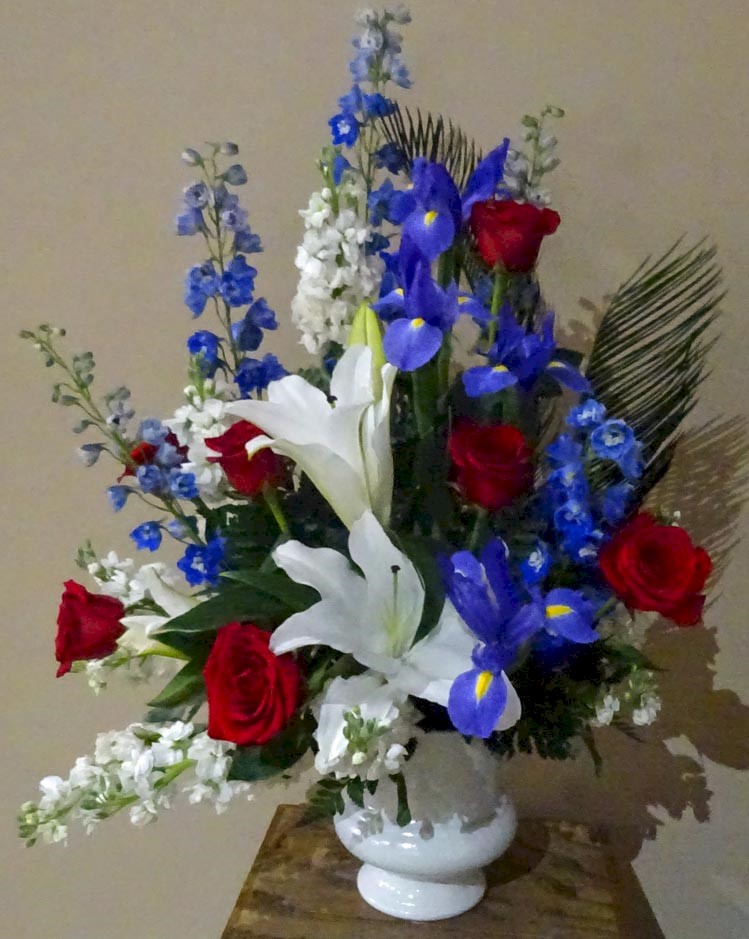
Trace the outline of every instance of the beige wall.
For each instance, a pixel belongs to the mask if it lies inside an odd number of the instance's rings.
[[[127,547],[126,532],[136,516],[112,517],[104,503],[105,472],[76,467],[67,413],[50,406],[41,363],[14,338],[18,328],[46,320],[67,325],[74,341],[94,348],[104,381],[132,383],[141,413],[161,415],[179,403],[189,318],[180,301],[182,271],[197,258],[198,245],[171,237],[171,219],[185,175],[177,158],[183,146],[217,136],[237,139],[251,173],[251,215],[268,248],[260,260],[260,288],[283,313],[294,291],[293,254],[301,233],[297,212],[316,183],[313,162],[335,100],[345,89],[352,0],[263,0],[192,2],[4,0],[0,9],[2,56],[2,291],[3,525],[2,728],[2,935],[12,939],[211,939],[218,936],[280,792],[266,793],[222,817],[186,807],[140,833],[121,820],[66,848],[25,850],[14,838],[13,814],[43,774],[65,771],[100,731],[139,717],[143,692],[116,686],[97,700],[77,678],[54,680],[54,623],[61,581],[75,573],[71,556],[86,535],[103,549]],[[730,292],[721,340],[696,422],[747,412],[747,216],[745,175],[749,165],[746,48],[749,8],[744,0],[534,0],[524,2],[416,0],[406,50],[417,84],[408,101],[456,117],[485,147],[517,127],[518,116],[550,100],[569,109],[560,131],[563,164],[553,183],[564,224],[543,257],[544,282],[563,319],[580,319],[579,297],[597,298],[611,288],[650,250],[658,251],[681,233],[712,235],[719,243]],[[528,759],[512,764],[507,779],[524,807],[581,817],[611,817],[646,824],[648,802],[667,806],[655,812],[667,822],[641,852],[636,866],[668,937],[749,937],[749,798],[746,711],[724,687],[749,697],[746,610],[749,603],[745,548],[737,548],[721,579],[705,631],[661,639],[654,653],[671,666],[663,731],[673,737],[686,730],[702,756],[689,743],[642,745],[605,741],[609,762],[603,780],[595,780],[586,760],[544,773]],[[676,493],[701,536],[715,545],[726,522],[737,519],[741,500],[727,496],[744,459],[734,430],[706,438],[683,462]],[[287,361],[301,361],[288,326],[276,340]]]

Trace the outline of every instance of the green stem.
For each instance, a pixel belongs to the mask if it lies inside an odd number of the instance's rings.
[[[268,486],[263,488],[263,496],[267,505],[271,512],[282,534],[287,535],[290,533],[289,525],[284,514],[278,498],[277,491],[274,487]]]
[[[508,276],[503,270],[496,268],[494,275],[494,281],[490,311],[491,317],[488,330],[488,342],[487,351],[491,349],[496,338],[497,328],[497,315],[502,301],[506,292]]]
[[[436,412],[436,401],[438,394],[437,382],[438,378],[437,362],[433,360],[412,373],[413,406],[419,438],[424,438],[430,434],[434,427]]]
[[[476,511],[476,515],[472,531],[468,543],[467,550],[472,553],[476,552],[484,539],[488,526],[488,514],[486,508],[478,507]]]

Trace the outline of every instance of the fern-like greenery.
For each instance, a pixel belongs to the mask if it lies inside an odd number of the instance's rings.
[[[698,388],[705,377],[706,358],[713,341],[705,335],[719,313],[718,306],[724,295],[720,290],[722,271],[715,262],[716,248],[702,241],[684,250],[679,241],[654,262],[649,257],[618,290],[610,302],[599,327],[587,369],[594,394],[614,416],[626,420],[633,428],[644,449],[645,468],[637,494],[643,497],[667,472],[679,439],[681,424],[696,404]]]
[[[395,110],[388,116],[380,119],[381,130],[386,140],[396,145],[403,152],[409,167],[417,157],[444,164],[458,187],[462,189],[471,173],[482,157],[481,152],[464,132],[450,121],[446,122],[441,116],[425,115],[418,109],[415,116],[406,108],[401,109],[397,104]]]

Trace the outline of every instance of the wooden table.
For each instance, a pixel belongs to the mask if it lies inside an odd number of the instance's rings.
[[[580,824],[539,820],[521,820],[515,841],[507,853],[489,869],[487,897],[475,908],[457,919],[426,923],[409,923],[391,919],[366,905],[356,890],[356,874],[361,863],[347,853],[336,837],[330,822],[301,823],[303,807],[283,805],[278,809],[221,939],[402,939],[406,937],[430,937],[520,939],[664,939],[630,866],[614,860],[603,834]]]

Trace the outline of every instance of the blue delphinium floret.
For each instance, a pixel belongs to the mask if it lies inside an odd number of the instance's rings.
[[[590,435],[590,444],[593,451],[599,458],[614,461],[628,478],[637,479],[642,475],[643,466],[641,445],[637,441],[633,430],[625,421],[617,419],[605,421],[597,426]]]
[[[106,489],[107,497],[113,510],[118,513],[125,505],[129,496],[132,491],[129,487],[121,485],[112,485]]]
[[[195,316],[202,314],[208,299],[218,292],[220,284],[219,276],[212,261],[206,261],[201,264],[193,266],[187,273],[185,284],[185,303]]]
[[[328,122],[331,129],[332,141],[334,145],[342,145],[350,147],[358,140],[360,126],[358,121],[353,114],[343,112],[333,116]]]
[[[135,474],[138,483],[141,489],[145,493],[159,493],[164,488],[164,477],[161,468],[153,463],[149,463],[136,467]]]
[[[188,583],[192,586],[199,586],[203,584],[214,586],[218,585],[220,573],[224,566],[226,545],[225,539],[217,535],[208,541],[205,546],[197,545],[188,545],[182,558],[177,562],[177,566],[183,573]]]
[[[242,255],[235,255],[220,278],[219,290],[226,303],[233,307],[243,306],[251,302],[254,288],[254,281],[258,271],[247,263],[246,258]]]
[[[177,468],[170,470],[167,476],[167,482],[171,495],[178,499],[189,500],[197,498],[199,494],[194,473],[188,472],[184,472]]]
[[[187,351],[198,360],[202,372],[208,377],[213,377],[221,361],[220,353],[221,341],[217,335],[208,330],[198,330],[187,339]]]
[[[240,363],[235,376],[235,381],[238,386],[243,397],[249,397],[254,393],[262,392],[272,382],[288,375],[288,371],[283,367],[275,355],[268,353],[261,359],[245,358]]]
[[[154,552],[159,548],[162,540],[162,532],[160,524],[155,521],[150,521],[141,524],[131,531],[130,536],[138,549]]]

